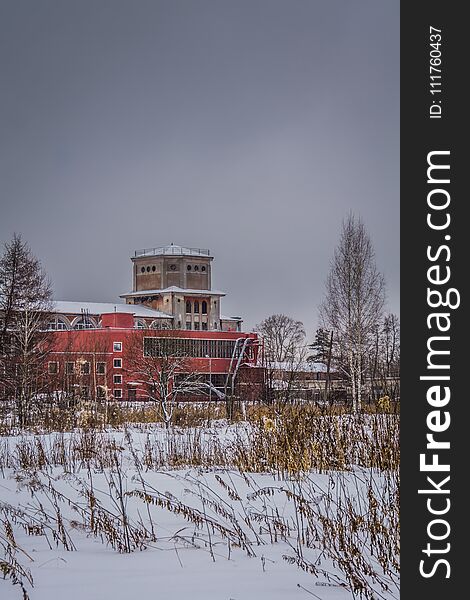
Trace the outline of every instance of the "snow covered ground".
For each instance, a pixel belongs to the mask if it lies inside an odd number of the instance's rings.
[[[9,552],[31,574],[33,586],[23,577],[24,586],[32,600],[63,598],[70,600],[127,600],[139,597],[208,600],[269,600],[304,599],[339,600],[351,598],[351,593],[341,585],[347,579],[333,558],[322,552],[322,539],[313,540],[318,514],[330,515],[341,505],[344,492],[351,499],[358,513],[366,515],[369,509],[368,498],[371,488],[384,495],[389,492],[381,474],[366,469],[326,474],[310,473],[299,479],[279,478],[269,473],[244,473],[228,468],[149,469],[145,457],[150,445],[170,439],[169,434],[157,428],[151,433],[136,429],[126,436],[123,432],[101,434],[106,444],[114,440],[116,451],[107,453],[94,441],[97,456],[74,453],[62,441],[73,442],[75,434],[9,437],[0,441],[0,509],[4,539],[10,539]],[[208,443],[215,437],[226,442],[228,451],[233,440],[250,434],[247,427],[206,429],[201,433]],[[6,600],[22,598],[20,586],[0,579],[0,597]],[[390,577],[383,575],[391,590],[385,592],[377,582],[375,598],[398,598],[398,591]],[[366,541],[363,548],[368,562],[380,573],[378,559],[371,557]],[[321,571],[314,574],[298,568],[299,558],[306,565],[314,565]],[[68,458],[60,454],[60,447],[67,448]],[[122,552],[124,545],[133,552]]]

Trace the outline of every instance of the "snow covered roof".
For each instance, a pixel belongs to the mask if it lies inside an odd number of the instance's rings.
[[[226,321],[230,321],[239,322],[243,320],[242,317],[234,316],[229,317],[227,316],[222,316],[221,314],[220,319]]]
[[[161,318],[172,318],[172,315],[145,307],[140,305],[136,305],[120,303],[105,303],[87,302],[65,301],[55,301],[52,312],[62,314],[74,314],[78,315],[85,312],[91,315],[98,315],[117,312],[132,314],[136,317],[144,317],[156,319]]]
[[[172,286],[162,289],[143,290],[131,292],[120,295],[121,298],[130,297],[136,297],[154,295],[160,295],[164,294],[173,293],[188,295],[221,296],[225,296],[225,292],[214,290],[203,290],[197,289],[181,288],[177,286]]]
[[[324,364],[319,362],[307,361],[301,362],[299,363],[294,360],[293,362],[277,362],[271,363],[271,368],[281,371],[293,371],[300,372],[327,373],[327,366]]]
[[[134,258],[138,258],[148,256],[171,255],[189,256],[210,257],[210,253],[209,249],[186,247],[173,244],[174,243],[161,247],[136,250],[134,254]]]

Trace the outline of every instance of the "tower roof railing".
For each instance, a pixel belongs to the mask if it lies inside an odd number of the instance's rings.
[[[170,245],[152,248],[147,248],[134,251],[134,258],[149,256],[166,255],[172,255],[205,256],[210,257],[210,249],[187,247],[183,247],[178,245],[170,244]]]

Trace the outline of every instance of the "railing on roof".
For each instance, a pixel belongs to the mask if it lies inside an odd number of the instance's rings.
[[[195,255],[199,256],[202,255],[206,256],[210,256],[210,249],[199,248],[183,247],[175,245],[176,246],[170,245],[171,246],[166,246],[154,248],[148,248],[139,250],[135,250],[134,256],[137,257],[144,256],[167,255]]]

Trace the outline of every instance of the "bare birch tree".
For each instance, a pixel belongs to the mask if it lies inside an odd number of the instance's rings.
[[[256,330],[261,334],[263,343],[263,357],[267,380],[267,389],[270,396],[274,394],[276,386],[281,386],[279,392],[285,403],[290,400],[299,378],[299,373],[306,358],[305,331],[303,323],[283,314],[273,314],[256,326]]]
[[[49,348],[49,337],[46,330],[51,308],[51,286],[39,261],[32,253],[27,243],[23,241],[20,235],[15,234],[10,242],[6,243],[0,261],[0,315],[2,320],[0,335],[0,354],[4,363],[5,382],[9,397],[15,400],[19,425],[25,425],[31,406],[31,401],[41,390],[44,383],[44,367]]]
[[[400,388],[399,384],[400,362],[400,324],[398,316],[394,314],[387,314],[382,321],[376,336],[376,352],[374,356],[369,375],[372,386],[376,388],[382,396],[386,395],[395,400],[399,397]]]
[[[383,275],[377,270],[373,247],[369,236],[362,222],[350,214],[343,224],[339,243],[335,250],[326,284],[326,296],[320,308],[320,315],[323,326],[334,331],[337,365],[346,375],[351,385],[353,409],[354,413],[361,408],[363,376],[368,363],[366,359],[374,340],[374,336],[382,318],[385,299],[385,285]]]

